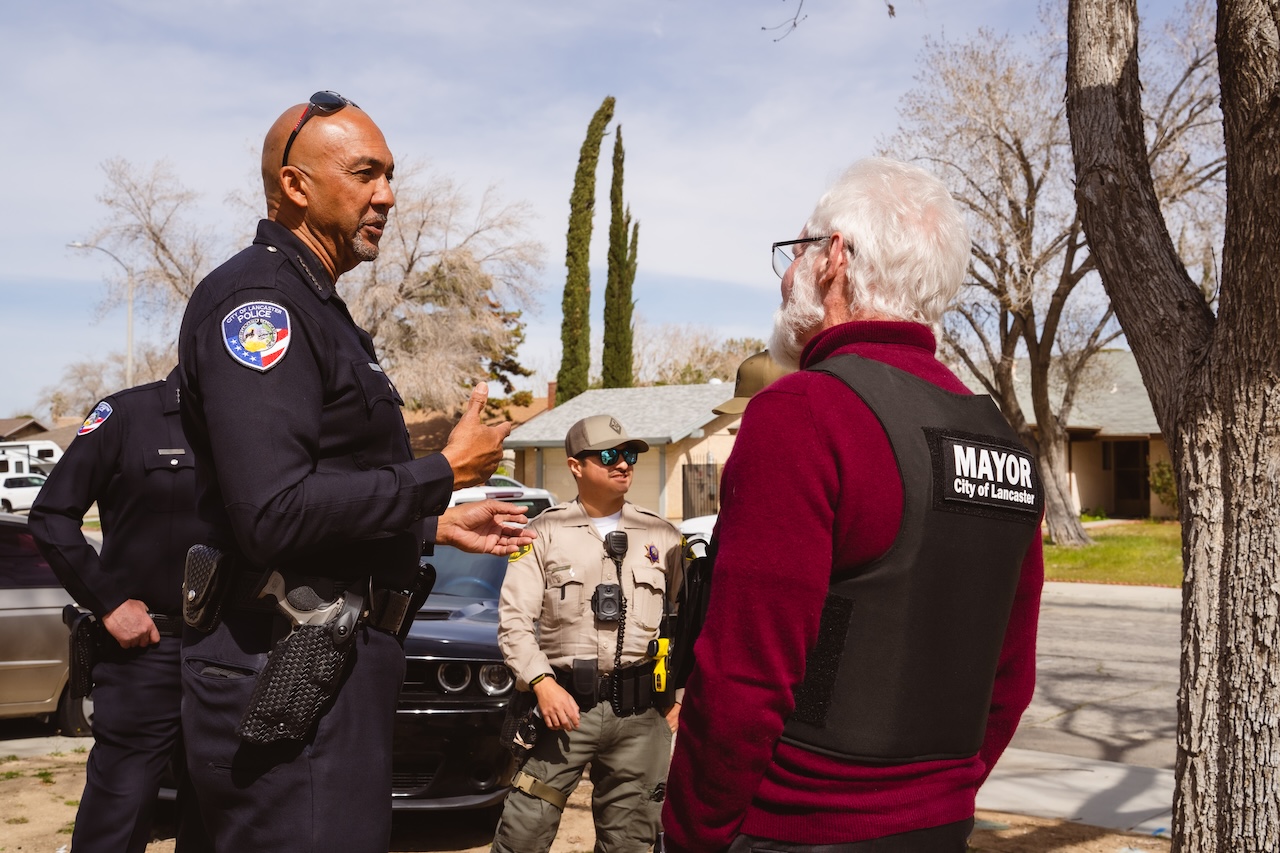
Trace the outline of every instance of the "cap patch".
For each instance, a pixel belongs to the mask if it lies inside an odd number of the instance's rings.
[[[77,436],[82,436],[93,432],[106,421],[113,412],[112,406],[105,401],[101,401],[96,406],[83,423],[77,432]]]
[[[623,430],[622,426],[616,419],[611,417],[609,423],[609,427],[617,434],[621,435]]]
[[[275,303],[259,301],[242,304],[228,313],[222,322],[223,337],[228,352],[238,363],[264,373],[282,360],[290,344],[290,326],[288,311]]]

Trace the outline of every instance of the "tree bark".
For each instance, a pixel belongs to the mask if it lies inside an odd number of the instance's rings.
[[[1228,191],[1220,313],[1216,320],[1177,257],[1156,202],[1141,126],[1136,0],[1070,0],[1067,100],[1079,206],[1095,260],[1145,380],[1177,470],[1184,564],[1181,678],[1173,850],[1178,851],[1274,851],[1280,848],[1280,649],[1280,577],[1277,570],[1280,522],[1280,277],[1271,257],[1280,245],[1280,108],[1280,41],[1275,0],[1223,0],[1219,6],[1218,44],[1227,158]]]
[[[1058,432],[1051,428],[1039,435],[1037,443],[1037,455],[1046,496],[1045,522],[1050,540],[1056,545],[1070,547],[1086,546],[1092,543],[1083,526],[1070,490],[1069,457],[1068,441],[1065,434],[1044,434]]]

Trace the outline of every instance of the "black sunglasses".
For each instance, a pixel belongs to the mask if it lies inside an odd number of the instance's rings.
[[[579,454],[577,458],[582,459],[588,456],[598,456],[602,465],[607,468],[616,465],[620,456],[629,465],[633,466],[637,464],[639,454],[637,450],[629,448],[623,449],[611,448],[599,451],[589,451]]]
[[[315,114],[332,115],[347,106],[358,107],[354,102],[349,100],[337,93],[329,90],[313,93],[308,104],[294,128],[286,144],[282,159],[282,168],[287,166],[290,150],[302,126]]]

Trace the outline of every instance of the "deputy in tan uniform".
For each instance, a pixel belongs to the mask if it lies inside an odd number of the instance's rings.
[[[615,417],[599,414],[572,425],[565,440],[568,467],[578,484],[578,498],[545,511],[529,525],[538,532],[533,545],[512,556],[500,598],[499,645],[522,690],[533,690],[544,727],[515,780],[491,848],[498,853],[536,853],[551,848],[565,803],[590,763],[597,852],[647,851],[656,838],[679,705],[672,694],[654,692],[654,661],[648,654],[650,641],[658,639],[665,609],[675,602],[685,565],[679,530],[656,514],[626,501],[639,453],[647,451],[647,442],[629,437]]]

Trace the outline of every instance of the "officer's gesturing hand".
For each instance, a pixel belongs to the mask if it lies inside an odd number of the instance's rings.
[[[136,599],[128,599],[102,618],[103,625],[122,648],[144,647],[158,643],[161,638],[144,602]]]
[[[480,420],[487,397],[487,383],[481,381],[475,387],[462,418],[455,426],[442,453],[449,463],[454,475],[454,490],[483,484],[496,470],[502,459],[502,443],[513,428],[509,422],[488,427]]]
[[[541,715],[549,730],[571,731],[577,728],[580,722],[579,708],[572,696],[551,677],[545,677],[532,687],[537,699]]]
[[[493,500],[466,503],[447,509],[439,518],[436,535],[436,543],[450,545],[465,551],[508,556],[536,539],[536,533],[522,526],[527,522],[525,507]]]

